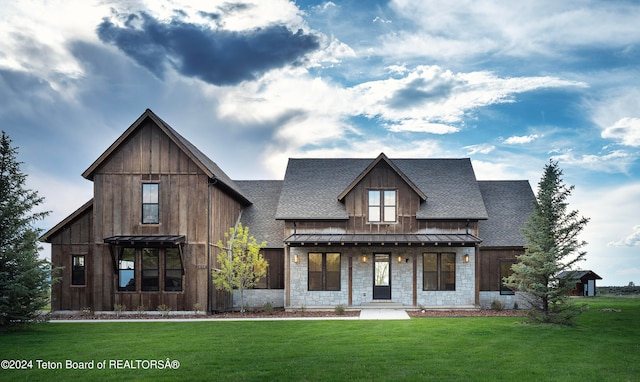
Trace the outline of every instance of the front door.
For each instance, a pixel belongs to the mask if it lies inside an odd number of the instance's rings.
[[[391,258],[390,254],[374,254],[374,274],[373,299],[387,300],[391,300]]]

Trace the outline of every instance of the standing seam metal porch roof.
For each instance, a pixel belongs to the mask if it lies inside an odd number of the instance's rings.
[[[304,245],[356,245],[360,244],[369,245],[411,245],[415,244],[424,245],[458,245],[479,244],[482,240],[471,234],[293,234],[283,241],[291,246]]]

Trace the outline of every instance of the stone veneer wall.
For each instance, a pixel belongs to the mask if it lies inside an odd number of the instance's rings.
[[[284,307],[284,289],[252,289],[250,290],[245,290],[243,294],[244,296],[244,303],[246,307],[262,309],[265,303],[270,303],[273,308],[280,308]],[[233,295],[233,308],[239,309],[241,304],[240,293],[238,290],[234,290]]]
[[[422,255],[418,257],[418,273],[417,277],[418,285],[418,292],[417,305],[426,308],[475,308],[475,247],[469,247],[445,248],[440,247],[430,247],[420,251],[420,254],[424,252],[456,252],[456,282],[455,291],[423,291]],[[464,255],[469,255],[469,263],[464,263]]]
[[[443,308],[473,308],[475,303],[475,249],[471,247],[388,247],[384,246],[374,247],[292,247],[290,259],[290,308],[313,308],[317,307],[332,308],[338,305],[348,306],[348,277],[349,257],[352,257],[352,307],[374,303],[373,296],[373,253],[391,253],[391,275],[392,299],[383,301],[413,307],[413,262],[416,257],[417,295],[417,306]],[[422,291],[423,270],[422,252],[456,252],[456,291]],[[308,291],[308,252],[341,252],[341,291]],[[464,254],[469,254],[469,263],[464,262]],[[367,257],[367,262],[363,263],[361,259],[364,253]],[[297,253],[299,262],[292,261]],[[402,262],[396,261],[399,255]]]
[[[526,299],[518,292],[514,295],[501,295],[499,291],[481,291],[479,296],[480,300],[480,307],[483,309],[491,309],[491,305],[494,300],[502,301],[504,305],[504,309],[514,309],[515,303],[517,303],[517,309],[528,309],[530,306]]]

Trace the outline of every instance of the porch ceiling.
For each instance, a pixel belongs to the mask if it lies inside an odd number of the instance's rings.
[[[473,245],[480,243],[482,240],[475,236],[470,234],[293,234],[284,240],[285,244],[292,246],[317,245],[396,245],[408,246],[417,245],[423,246],[426,245],[460,246]]]

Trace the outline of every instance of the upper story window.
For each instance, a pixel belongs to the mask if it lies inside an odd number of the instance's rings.
[[[72,274],[71,285],[85,285],[86,281],[85,266],[85,255],[72,255]]]
[[[142,185],[142,224],[159,224],[159,185],[156,183],[146,183]]]
[[[397,201],[396,194],[397,194],[396,190],[369,190],[368,195],[368,222],[396,222]]]

